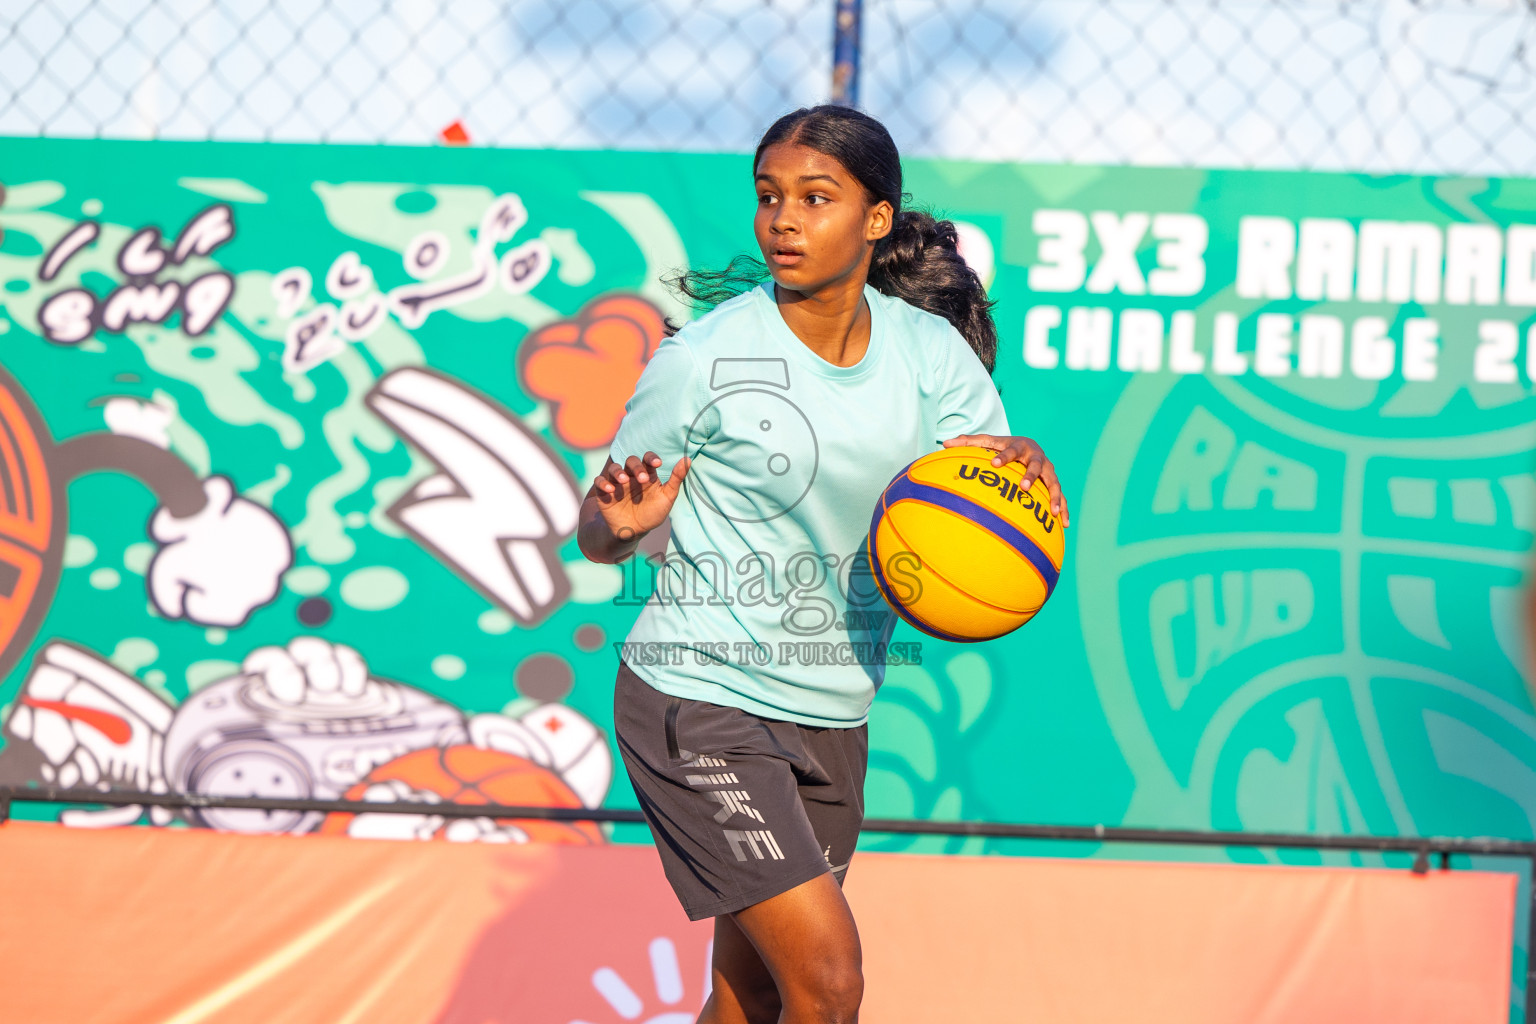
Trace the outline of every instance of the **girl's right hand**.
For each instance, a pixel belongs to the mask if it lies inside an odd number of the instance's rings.
[[[662,458],[648,450],[644,457],[629,456],[622,465],[609,459],[602,472],[595,478],[592,493],[598,501],[598,509],[613,535],[624,541],[635,538],[659,526],[667,519],[691,463],[691,458],[683,456],[673,467],[665,484],[658,482],[656,470],[660,465]]]

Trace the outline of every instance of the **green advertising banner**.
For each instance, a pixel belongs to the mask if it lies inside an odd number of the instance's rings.
[[[689,317],[657,278],[752,250],[753,195],[746,156],[8,139],[0,150],[0,414],[4,509],[0,509],[1,780],[282,796],[635,805],[609,735],[616,654],[645,594],[643,570],[587,563],[573,540],[576,513],[666,317]],[[1535,529],[1536,181],[908,162],[907,186],[918,204],[959,221],[966,256],[991,288],[1001,341],[995,378],[1015,432],[1037,438],[1056,464],[1073,509],[1062,585],[1037,619],[1000,641],[959,646],[897,628],[921,658],[892,667],[872,713],[869,815],[1372,834],[1534,835],[1536,726],[1523,682],[1522,584]],[[431,817],[150,811],[153,822],[242,829],[524,840],[529,829]],[[871,848],[1004,852],[1002,842],[869,837]],[[72,824],[116,824],[140,812],[74,809]],[[1321,854],[1233,852],[1232,857],[1320,863]],[[605,842],[610,833],[563,828],[555,839]]]

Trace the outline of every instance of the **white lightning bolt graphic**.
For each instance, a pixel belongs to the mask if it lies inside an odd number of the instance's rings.
[[[367,396],[368,405],[436,463],[443,472],[423,480],[389,509],[388,515],[525,625],[538,623],[570,593],[557,550],[576,527],[580,502],[572,476],[555,455],[508,412],[458,382],[421,368],[404,368],[384,376]]]

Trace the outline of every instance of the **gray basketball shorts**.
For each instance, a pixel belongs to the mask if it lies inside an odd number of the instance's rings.
[[[689,918],[695,921],[740,910],[829,872],[842,884],[863,819],[863,788],[868,756],[868,724],[850,728],[821,728],[759,717],[742,709],[668,695],[653,688],[621,661],[616,681],[614,715],[617,746],[654,837],[666,875]]]

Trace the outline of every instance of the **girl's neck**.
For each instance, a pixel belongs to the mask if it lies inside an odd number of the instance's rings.
[[[773,293],[785,323],[797,337],[822,359],[839,367],[851,366],[859,362],[868,346],[871,327],[871,315],[864,299],[863,281],[850,279],[810,295],[775,285]]]

